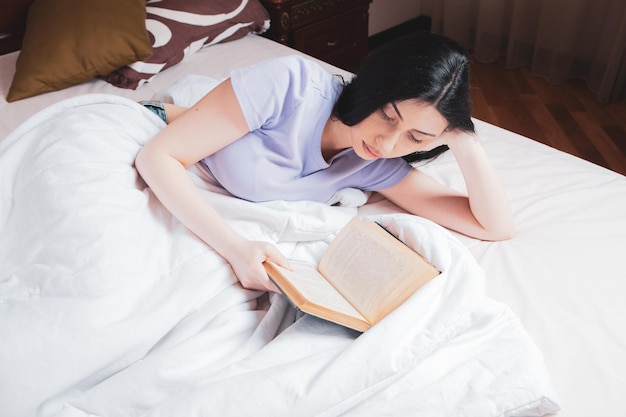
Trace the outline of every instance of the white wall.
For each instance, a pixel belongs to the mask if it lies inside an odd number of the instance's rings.
[[[421,0],[373,0],[369,8],[369,36],[373,35],[389,28],[417,17],[423,13],[422,8]]]

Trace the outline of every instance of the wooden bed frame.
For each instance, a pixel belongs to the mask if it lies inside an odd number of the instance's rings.
[[[24,35],[29,7],[35,0],[0,0],[0,10],[2,10],[2,14],[0,14],[0,55],[15,51],[20,49],[22,44],[22,39]]]

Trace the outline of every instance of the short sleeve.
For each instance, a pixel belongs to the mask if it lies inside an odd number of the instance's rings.
[[[290,55],[283,57],[264,61],[248,67],[233,70],[230,75],[233,88],[242,110],[248,126],[251,131],[261,128],[270,128],[300,106],[307,96],[307,89],[314,88],[316,84],[321,85],[328,82],[330,74],[315,62],[296,55]],[[320,88],[320,95],[325,90]]]

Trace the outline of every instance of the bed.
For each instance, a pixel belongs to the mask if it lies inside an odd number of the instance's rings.
[[[68,80],[44,93],[38,85],[27,94],[12,87],[19,55],[31,48],[34,62],[59,43],[43,48],[31,29],[37,17],[53,21],[60,1],[37,0],[25,26],[29,1],[15,2],[1,21],[0,108],[0,415],[10,417],[147,416],[543,416],[624,416],[623,398],[626,391],[626,269],[622,258],[626,243],[626,177],[476,119],[477,132],[510,195],[517,228],[516,237],[505,242],[484,242],[450,232],[426,220],[406,214],[385,199],[350,189],[338,194],[332,204],[276,201],[256,204],[238,200],[209,183],[198,166],[188,172],[230,223],[246,237],[274,242],[289,258],[314,263],[341,227],[355,215],[381,222],[444,272],[372,329],[362,334],[298,312],[280,295],[242,289],[226,263],[167,213],[134,170],[134,155],[164,124],[136,101],[156,98],[189,105],[235,69],[267,58],[301,53],[260,36],[269,23],[260,9],[233,24],[232,2],[220,17],[228,16],[230,25],[214,34],[189,40],[171,63],[151,63],[159,38],[143,38],[146,26],[158,33],[160,4],[167,9],[168,0],[147,3],[135,1],[124,3],[129,22],[111,22],[139,26],[130,54],[114,64],[128,73]],[[463,189],[461,177],[449,153],[421,167],[442,182]],[[350,73],[321,62],[329,71],[350,78]],[[33,66],[47,76],[55,62]],[[258,6],[257,2],[242,1],[236,10]],[[134,62],[137,77],[129,82],[128,70]],[[54,39],[48,27],[42,33]]]

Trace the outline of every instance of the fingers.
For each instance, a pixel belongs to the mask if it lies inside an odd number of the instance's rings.
[[[271,261],[284,268],[289,270],[293,270],[292,266],[290,265],[288,260],[275,246],[268,244],[266,251],[266,256],[265,260]],[[264,268],[260,268],[264,270],[263,271],[264,278],[264,282],[268,290],[279,293],[280,291],[278,288],[266,273]]]
[[[271,244],[266,242],[248,241],[248,245],[240,251],[240,257],[237,258],[233,257],[229,259],[234,271],[242,286],[247,289],[251,289],[278,292],[280,291],[266,273],[263,263],[267,260],[287,269],[292,270],[288,260],[276,247]]]
[[[269,245],[266,255],[266,260],[269,260],[284,268],[289,270],[293,270],[293,268],[290,264],[287,258],[273,245]]]
[[[242,287],[246,289],[253,290],[266,291],[279,292],[279,290],[267,274],[261,263],[246,271],[234,271]]]
[[[275,292],[276,293],[280,293],[281,291],[279,289],[269,277],[267,274],[265,274],[267,278],[266,277],[265,286],[267,291]]]

